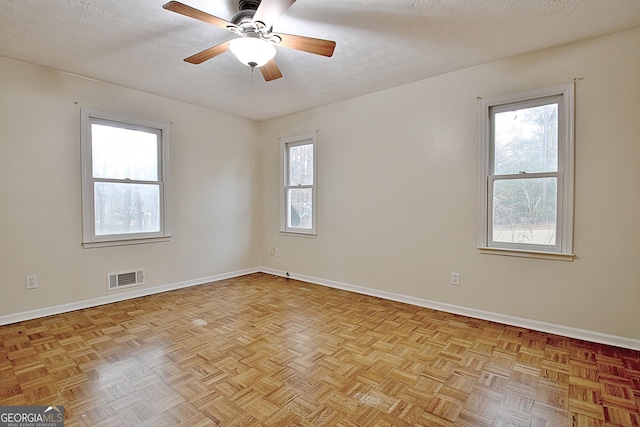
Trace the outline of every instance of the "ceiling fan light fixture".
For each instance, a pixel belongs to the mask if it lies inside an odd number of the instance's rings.
[[[275,46],[271,43],[258,37],[245,35],[244,37],[231,40],[229,43],[229,48],[239,61],[244,64],[251,67],[260,67],[266,64],[275,56],[276,52]]]

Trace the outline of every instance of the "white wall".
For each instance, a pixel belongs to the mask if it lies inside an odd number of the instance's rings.
[[[105,274],[135,268],[146,268],[147,289],[256,267],[258,260],[255,240],[257,199],[256,186],[259,168],[256,162],[257,124],[251,121],[128,89],[97,82],[5,59],[0,59],[0,316],[107,296]],[[170,163],[173,238],[168,242],[119,247],[84,249],[81,244],[82,236],[81,216],[80,107],[87,107],[160,122],[171,122]],[[38,275],[38,290],[25,290],[25,275]]]
[[[488,64],[261,123],[261,160],[264,164],[263,199],[263,241],[260,256],[264,267],[443,303],[640,340],[640,113],[640,29],[636,29]],[[576,87],[576,154],[574,262],[483,255],[477,250],[478,158],[479,123],[477,97],[489,97],[573,82],[573,78],[581,78]],[[318,129],[318,237],[314,239],[279,235],[279,137],[307,133]],[[449,286],[449,276],[452,271],[461,272],[461,287]],[[280,247],[281,257],[269,257],[270,247]]]

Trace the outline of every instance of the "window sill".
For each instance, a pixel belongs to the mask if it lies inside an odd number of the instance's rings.
[[[147,238],[143,238],[124,240],[101,241],[89,242],[83,242],[83,247],[86,249],[92,248],[107,247],[120,246],[133,245],[153,243],[164,242],[169,241],[171,236],[162,236],[164,237]]]
[[[285,236],[297,237],[310,238],[314,239],[318,236],[317,235],[316,233],[294,232],[290,231],[280,231],[280,235]]]
[[[481,254],[504,256],[518,257],[553,260],[572,262],[575,256],[574,254],[557,253],[553,252],[531,251],[508,249],[503,249],[484,247],[478,247]]]

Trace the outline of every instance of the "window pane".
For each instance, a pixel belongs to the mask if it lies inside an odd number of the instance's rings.
[[[91,128],[93,178],[124,179],[151,181],[158,181],[158,136],[154,133],[103,125],[93,123]]]
[[[160,186],[155,184],[136,184],[96,182],[94,186],[95,214],[95,235],[123,234],[160,231]]]
[[[510,179],[494,181],[493,196],[493,241],[497,242],[544,245],[556,245],[557,178],[550,178]]]
[[[288,227],[307,229],[312,229],[312,188],[294,188],[288,190],[287,217],[287,221]]]
[[[313,185],[313,144],[307,144],[305,145],[289,146],[289,177],[290,185],[294,186],[299,185]]]
[[[554,172],[558,170],[558,104],[554,103],[541,106],[497,113],[495,114],[494,129],[495,144],[494,149],[494,174],[516,174],[524,171],[528,173],[543,172]]]

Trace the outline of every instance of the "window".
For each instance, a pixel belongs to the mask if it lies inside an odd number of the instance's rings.
[[[573,204],[573,166],[574,162],[573,137],[573,84],[496,98],[481,100],[481,170],[479,247],[490,252],[494,250],[512,252],[502,254],[519,255],[529,252],[529,256],[549,254],[572,256]]]
[[[143,243],[169,237],[167,165],[169,129],[168,125],[124,117],[92,110],[82,109],[81,115],[82,155],[83,168],[82,179],[83,242],[85,247]]]
[[[316,235],[316,176],[315,157],[316,135],[311,134],[289,138],[281,138],[281,156],[283,160],[282,175],[283,188],[281,194],[281,232],[311,235]]]

